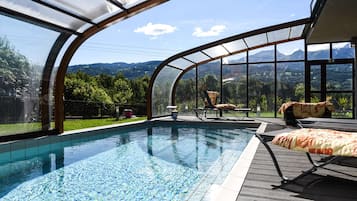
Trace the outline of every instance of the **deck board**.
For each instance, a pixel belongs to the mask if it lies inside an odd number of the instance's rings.
[[[280,185],[280,179],[277,174],[270,157],[264,147],[260,144],[257,151],[237,199],[239,201],[253,200],[260,201],[274,200],[281,201],[308,201],[306,200],[328,201],[332,200],[347,201],[357,200],[357,168],[332,164],[327,166],[329,168],[350,174],[349,176],[332,171],[321,169],[312,174],[297,180],[296,183],[288,184],[276,189],[271,185]],[[292,151],[273,145],[271,145],[281,166],[283,173],[290,178],[298,175],[303,171],[311,166],[306,158],[305,153]],[[357,159],[350,159],[352,163],[357,163]]]

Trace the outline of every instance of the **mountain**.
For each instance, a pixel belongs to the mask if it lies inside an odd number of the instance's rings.
[[[81,71],[93,76],[96,75],[102,74],[115,75],[119,72],[123,73],[123,75],[129,79],[132,79],[141,76],[146,75],[151,76],[151,75],[159,64],[162,62],[160,61],[146,61],[148,62],[136,63],[127,63],[123,62],[109,63],[103,63],[85,64],[69,66],[67,72],[68,73],[74,73],[78,71]]]
[[[119,72],[123,73],[123,75],[129,79],[133,79],[145,75],[151,76],[156,68],[162,61],[146,61],[148,62],[134,63],[117,62],[115,63],[103,63],[85,64],[69,66],[67,73],[74,73],[78,71],[84,72],[90,75],[97,75],[102,74],[115,75]],[[249,56],[249,62],[267,62],[274,60],[274,50],[265,50]],[[347,45],[341,48],[335,49],[333,51],[334,58],[353,58],[354,54],[353,50]],[[277,56],[278,60],[282,61],[291,60],[304,60],[304,51],[300,50],[296,50],[291,55],[287,55],[277,52]],[[207,66],[199,69],[199,74],[203,75],[210,72],[217,73],[219,76],[219,64],[216,62],[211,62],[203,65]],[[321,59],[326,59],[329,54],[329,50],[321,50],[317,51],[309,52],[308,58],[312,60]],[[242,58],[231,62],[242,63],[247,60],[246,58]],[[186,78],[194,77],[194,73],[188,73]],[[295,64],[289,64],[293,69]],[[269,71],[270,67],[267,67],[266,71]]]

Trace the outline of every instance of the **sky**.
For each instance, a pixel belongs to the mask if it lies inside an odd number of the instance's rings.
[[[308,17],[310,16],[310,4],[311,0],[221,0],[217,1],[209,0],[172,0],[145,11],[109,27],[93,36],[83,43],[71,60],[70,65],[79,64],[124,62],[131,63],[141,62],[153,60],[163,60],[180,52],[214,41],[234,35],[277,24]],[[29,57],[35,62],[42,62],[44,58],[39,56],[31,49],[32,45],[30,40],[26,45],[17,42],[19,37],[19,30],[11,30],[11,20],[8,21],[0,20],[5,23],[0,24],[0,35],[5,35],[21,53]],[[33,38],[41,37],[43,42],[46,38],[50,42],[57,34],[45,34],[42,36],[34,33]],[[48,44],[43,44],[43,47],[39,47],[38,41],[36,47],[43,48],[39,51],[47,52]]]

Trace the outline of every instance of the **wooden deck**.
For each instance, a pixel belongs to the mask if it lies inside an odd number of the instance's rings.
[[[346,175],[332,171],[320,169],[314,173],[299,179],[294,183],[284,185],[279,188],[275,188],[271,185],[280,185],[280,179],[275,170],[271,159],[263,145],[260,144],[246,178],[237,200],[248,200],[265,201],[270,200],[287,201],[305,201],[309,200],[326,201],[338,201],[357,200],[357,168],[353,168],[345,166],[331,164],[325,167],[352,175]],[[310,168],[311,166],[306,157],[305,153],[290,151],[275,145],[271,145],[281,166],[283,173],[290,178],[299,175],[301,171]],[[347,161],[350,165],[357,164],[357,159],[350,159]]]

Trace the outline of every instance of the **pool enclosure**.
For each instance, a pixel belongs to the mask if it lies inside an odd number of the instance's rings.
[[[253,109],[249,115],[255,115],[255,109],[259,106],[262,112],[261,116],[278,117],[277,110],[281,103],[290,100],[310,102],[328,100],[334,103],[337,109],[334,118],[356,118],[356,61],[357,25],[356,1],[352,0],[317,0],[311,2],[311,17],[268,27],[229,37],[182,52],[167,59],[158,66],[151,79],[147,102],[147,114],[149,119],[171,114],[165,107],[177,104],[180,114],[191,114],[194,108],[202,107],[204,103],[202,92],[206,90],[214,90],[220,92],[220,103],[232,103]],[[62,133],[64,117],[64,78],[70,61],[80,45],[96,33],[113,24],[167,1],[165,0],[93,0],[89,1],[53,0],[2,0],[0,6],[0,123],[4,129],[0,130],[0,141]],[[50,123],[54,118],[54,124]]]
[[[357,29],[357,16],[353,10],[357,6],[355,1],[345,1],[327,0],[327,1],[311,1],[311,17],[268,27],[237,35],[207,44],[182,52],[163,61],[153,74],[151,81],[148,102],[148,118],[152,118],[170,115],[167,106],[176,105],[182,114],[192,114],[194,109],[204,107],[204,90],[213,90],[220,93],[219,103],[232,103],[242,107],[248,107],[252,109],[248,116],[275,117],[280,116],[277,112],[281,104],[287,101],[296,101],[315,102],[328,100],[334,104],[336,111],[332,114],[332,118],[356,118],[356,80],[355,49]]]
[[[64,79],[69,62],[78,48],[84,41],[98,32],[111,25],[162,3],[167,0],[93,0],[89,1],[53,0],[5,0],[0,2],[0,19],[1,23],[0,40],[0,104],[0,123],[5,125],[0,134],[3,140],[12,139],[10,134],[27,134],[21,137],[31,137],[53,133],[63,133],[64,109],[63,97],[64,89]],[[54,115],[55,125],[50,124],[52,114]]]

